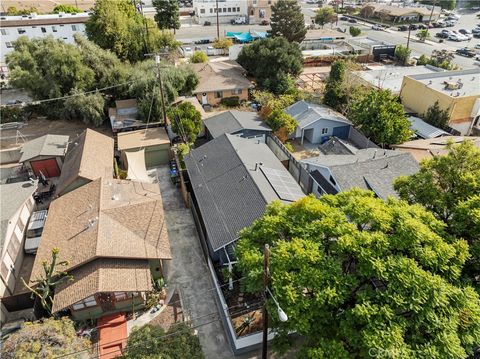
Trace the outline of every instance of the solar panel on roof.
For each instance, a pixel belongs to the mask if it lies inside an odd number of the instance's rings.
[[[272,187],[280,199],[287,201],[295,201],[305,196],[303,192],[300,189],[298,184],[288,172],[274,169],[266,167],[260,166],[261,171],[265,176]]]

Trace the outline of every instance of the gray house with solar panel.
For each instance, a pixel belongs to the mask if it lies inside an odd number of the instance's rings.
[[[243,228],[250,226],[255,220],[262,216],[267,205],[276,199],[290,204],[305,195],[299,185],[267,145],[262,142],[233,135],[225,134],[193,150],[185,158],[185,163],[191,184],[190,193],[194,207],[194,212],[202,239],[202,245],[213,261],[222,264],[227,264],[234,261],[234,248],[240,232]]]

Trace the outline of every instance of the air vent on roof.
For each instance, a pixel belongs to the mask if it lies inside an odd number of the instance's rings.
[[[460,88],[460,84],[456,82],[450,82],[446,81],[444,82],[445,86],[445,89],[451,90],[455,90],[459,88]]]

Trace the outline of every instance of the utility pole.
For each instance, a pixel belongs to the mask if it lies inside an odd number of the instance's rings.
[[[409,45],[411,32],[411,24],[409,24],[408,29],[407,46],[406,44],[407,49],[409,49]]]
[[[267,359],[267,352],[268,330],[268,319],[267,306],[268,286],[270,274],[269,271],[269,255],[270,253],[268,244],[265,244],[264,249],[264,257],[263,280],[263,288],[264,302],[262,314],[263,326],[263,331],[262,354],[262,359]]]
[[[219,23],[219,13],[218,0],[216,0],[216,20],[217,36],[217,40],[220,40]]]
[[[157,68],[157,78],[159,82],[160,85],[161,101],[162,112],[164,124],[166,127],[167,123],[167,118],[166,114],[165,103],[163,85],[160,68],[160,54],[156,54],[155,56],[155,60]]]
[[[435,6],[437,2],[438,1],[434,0],[432,2],[432,9],[430,15],[429,22],[429,26],[430,24],[431,23],[434,10]]]

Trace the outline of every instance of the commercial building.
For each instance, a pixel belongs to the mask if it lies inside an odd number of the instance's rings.
[[[13,50],[13,44],[20,36],[25,36],[31,39],[41,37],[45,37],[50,35],[57,39],[62,39],[68,43],[73,43],[75,34],[85,34],[85,23],[89,17],[88,13],[68,14],[62,13],[56,14],[40,15],[33,13],[29,15],[17,16],[2,16],[0,24],[1,42],[0,63],[5,65],[5,56]]]
[[[440,17],[441,11],[440,7],[429,8],[420,6],[416,7],[410,6],[398,6],[376,3],[371,2],[363,5],[361,12],[364,16],[368,14],[368,17],[372,17],[395,23],[410,22],[421,22],[436,21]]]
[[[218,21],[223,24],[228,23],[237,18],[243,18],[245,22],[248,22],[248,7],[247,0],[218,0]],[[215,24],[217,21],[217,0],[194,0],[193,4],[194,14],[195,12],[194,18],[197,23],[202,24],[208,23]]]
[[[473,128],[479,126],[480,118],[480,69],[467,69],[469,70],[449,71],[406,76],[403,79],[400,95],[402,102],[407,109],[420,115],[424,114],[437,100],[439,105],[443,110],[447,110],[449,114],[449,126],[463,135],[467,135],[471,133]]]
[[[264,21],[269,22],[272,14],[271,6],[275,4],[278,0],[248,0],[248,5],[249,23],[254,24],[262,23]]]

